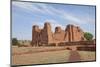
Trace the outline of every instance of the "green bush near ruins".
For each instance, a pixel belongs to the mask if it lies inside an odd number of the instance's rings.
[[[85,39],[89,41],[93,39],[93,35],[89,32],[85,32],[84,35],[84,37],[87,38]]]
[[[18,42],[17,38],[12,38],[12,45],[15,46],[19,46],[19,42]]]

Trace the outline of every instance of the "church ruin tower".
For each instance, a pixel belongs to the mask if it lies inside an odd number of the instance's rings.
[[[70,24],[68,25],[67,26],[65,30],[65,41],[72,42],[77,41],[81,41],[85,40],[84,36],[84,32],[77,26],[71,25]]]
[[[54,42],[53,41],[52,35],[53,36],[50,23],[48,22],[47,21],[44,25],[44,27],[42,31],[41,32],[41,36],[42,40],[41,38],[41,43],[46,43],[46,44]]]
[[[47,22],[44,24],[44,28],[43,29],[39,29],[39,26],[35,25],[33,26],[32,33],[32,45],[37,46],[39,46],[39,44],[46,44],[53,43],[53,37],[52,39],[53,34],[51,30],[51,26],[49,22]]]
[[[64,37],[65,33],[64,30],[61,29],[61,27],[56,27],[55,30],[54,36],[54,40],[56,43],[63,42],[64,41]]]
[[[40,40],[40,36],[38,35],[40,35],[40,31],[42,31],[38,28],[40,27],[36,25],[34,25],[32,29],[32,44],[35,44],[35,46],[38,46]]]

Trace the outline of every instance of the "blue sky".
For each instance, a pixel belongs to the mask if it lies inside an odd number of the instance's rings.
[[[73,25],[80,26],[83,30],[85,32],[91,32],[94,36],[95,34],[95,7],[93,6],[89,6],[73,5],[69,5],[65,4],[67,5],[61,4],[53,4],[39,3],[25,2],[21,2],[13,1],[12,4],[12,37],[17,37],[19,39],[27,40],[31,40],[32,38],[32,26],[35,25],[39,25],[40,28],[43,28],[45,22],[50,22],[52,27],[52,29],[53,33],[56,26],[62,26],[60,27],[64,30],[66,27],[66,25],[71,24],[75,24]]]

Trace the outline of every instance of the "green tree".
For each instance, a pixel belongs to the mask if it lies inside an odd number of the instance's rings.
[[[93,35],[89,32],[85,32],[84,34],[84,38],[85,36],[86,40],[90,40],[89,41],[93,39]]]
[[[12,38],[12,45],[17,46],[19,45],[17,38]]]

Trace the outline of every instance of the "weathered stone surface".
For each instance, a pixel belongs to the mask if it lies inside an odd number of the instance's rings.
[[[60,28],[62,27],[57,27],[55,28],[55,32],[53,33],[51,29],[51,26],[49,22],[47,22],[44,24],[44,28],[43,29],[39,29],[39,26],[35,25],[33,26],[32,33],[32,44],[36,45],[34,46],[38,46],[40,44],[44,45],[42,44],[46,45],[52,43],[68,42],[80,41],[84,41],[85,40],[84,35],[84,31],[83,33],[82,29],[79,29],[81,28],[70,24],[66,26],[66,27],[65,31]]]
[[[78,27],[73,25],[67,25],[66,29],[65,30],[65,41],[73,42],[74,41],[84,41],[85,40],[84,36],[84,32]]]
[[[56,27],[55,29],[55,33],[53,35],[54,42],[57,43],[64,41],[64,37],[65,33],[64,30],[61,29],[61,27]]]

